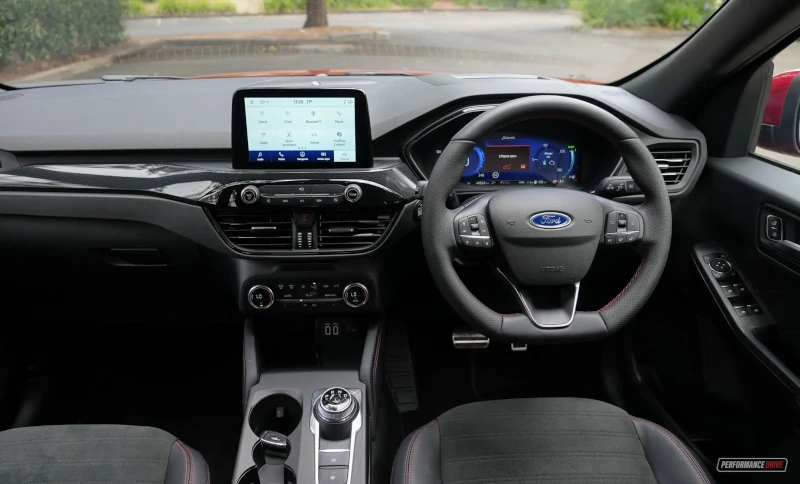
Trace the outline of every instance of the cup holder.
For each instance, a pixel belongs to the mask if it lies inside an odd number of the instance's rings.
[[[272,394],[262,399],[251,409],[248,422],[251,428],[254,433],[259,436],[265,431],[273,431],[281,433],[288,436],[297,428],[301,421],[302,417],[302,405],[294,398],[285,394]]]
[[[256,467],[251,467],[241,476],[237,482],[237,484],[259,484],[258,472]],[[289,466],[284,466],[284,484],[297,484],[296,476],[293,470]]]

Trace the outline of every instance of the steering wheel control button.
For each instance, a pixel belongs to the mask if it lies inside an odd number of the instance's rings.
[[[615,245],[616,243],[616,236],[614,235],[606,235],[605,238],[605,244],[608,245]]]
[[[250,185],[243,188],[240,195],[242,200],[245,204],[253,204],[257,202],[260,196],[259,189],[254,186]]]
[[[273,291],[268,286],[258,285],[252,287],[248,293],[248,301],[252,307],[258,310],[265,310],[272,306],[275,300]]]
[[[609,196],[618,196],[625,193],[626,189],[626,180],[610,180],[605,183],[603,190],[603,194]]]
[[[485,216],[480,214],[464,216],[458,220],[458,232],[459,240],[463,246],[467,247],[484,248],[492,248],[494,245],[490,235],[487,222]]]
[[[354,184],[350,184],[345,187],[344,194],[344,198],[349,202],[354,203],[360,200],[362,196],[362,190],[359,185]]]
[[[332,452],[319,452],[319,467],[328,467],[345,466],[349,465],[349,451],[336,451]]]
[[[369,298],[369,293],[366,287],[359,283],[354,283],[345,287],[343,293],[343,299],[348,306],[356,308],[364,306]]]
[[[720,258],[716,258],[711,260],[709,264],[712,270],[721,273],[725,274],[730,272],[732,268],[728,261]]]
[[[783,221],[780,217],[773,215],[767,215],[767,239],[774,241],[783,241]]]

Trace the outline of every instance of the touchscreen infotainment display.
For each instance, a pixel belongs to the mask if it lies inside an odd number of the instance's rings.
[[[291,162],[315,162],[354,163],[356,159],[355,132],[355,99],[351,97],[313,98],[307,97],[283,98],[244,97],[249,155],[249,162],[254,163]]]
[[[371,166],[371,138],[365,94],[361,91],[349,89],[243,89],[234,94],[232,135],[234,156],[233,164],[235,168],[271,169],[276,168],[347,168]]]

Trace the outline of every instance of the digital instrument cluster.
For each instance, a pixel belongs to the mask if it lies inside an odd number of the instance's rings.
[[[574,186],[578,183],[581,170],[578,149],[573,145],[518,133],[497,133],[476,145],[465,161],[461,182],[468,185],[511,185],[520,184],[531,185]]]

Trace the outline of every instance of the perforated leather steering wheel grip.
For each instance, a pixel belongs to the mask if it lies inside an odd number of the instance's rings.
[[[440,156],[430,177],[425,196],[425,206],[422,219],[422,239],[424,251],[434,280],[444,297],[460,316],[477,331],[492,338],[519,342],[544,343],[569,342],[602,338],[618,331],[640,311],[654,290],[663,272],[669,252],[672,226],[671,210],[667,189],[659,169],[648,149],[629,126],[607,111],[581,100],[559,96],[542,95],[521,98],[507,102],[485,112],[466,125],[453,137]],[[468,290],[454,270],[453,261],[460,253],[452,226],[456,211],[446,208],[447,197],[459,184],[465,160],[477,142],[507,125],[529,119],[557,119],[579,124],[598,133],[612,143],[624,160],[631,176],[644,194],[645,202],[634,209],[642,218],[642,237],[635,247],[643,262],[623,291],[605,306],[597,311],[577,311],[568,326],[557,328],[544,328],[536,325],[524,314],[499,314],[485,305]],[[516,190],[536,190],[541,188],[527,187]],[[564,194],[570,191],[562,188],[555,191]],[[552,210],[558,210],[557,195]]]

